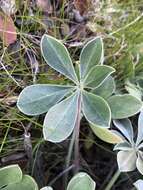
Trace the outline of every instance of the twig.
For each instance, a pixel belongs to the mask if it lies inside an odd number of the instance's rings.
[[[119,177],[121,173],[118,169],[115,174],[114,174],[112,178],[106,187],[105,190],[111,190],[111,189]]]
[[[18,32],[14,32],[6,30],[0,29],[0,32],[11,34],[14,34],[26,36],[33,38],[33,37],[40,38],[39,36],[25,33]]]
[[[143,17],[143,13],[136,18],[136,19],[124,26],[109,34],[109,35],[113,35],[121,31],[122,30],[123,30],[131,26],[141,19]]]
[[[2,61],[3,61],[3,58],[5,54],[7,48],[4,48],[4,50],[0,60],[0,63],[2,67],[10,78],[18,85],[16,86],[20,86],[20,84],[14,79],[15,78],[11,76],[11,75],[6,68]]]
[[[72,135],[72,137],[69,145],[68,154],[66,160],[66,167],[67,169],[70,165],[71,157],[72,157],[73,149],[75,141],[75,130]],[[65,176],[64,182],[65,186],[67,186],[68,176],[68,171]]]
[[[51,186],[60,178],[66,173],[73,169],[75,166],[74,164],[72,165],[71,166],[67,168],[62,172],[55,178],[49,183],[49,186]]]

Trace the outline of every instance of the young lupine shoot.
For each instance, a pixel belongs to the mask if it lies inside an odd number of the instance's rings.
[[[82,113],[89,123],[95,128],[106,130],[110,127],[111,118],[118,119],[125,118],[134,114],[140,111],[142,104],[138,99],[128,94],[124,95],[113,95],[115,87],[114,80],[109,76],[116,71],[115,69],[107,65],[103,65],[104,57],[104,51],[102,38],[98,37],[88,42],[83,48],[81,52],[80,59],[79,72],[80,76],[78,77],[76,73],[71,59],[67,49],[60,41],[48,35],[43,35],[41,42],[41,52],[47,64],[54,69],[66,77],[71,81],[71,85],[61,85],[37,84],[26,87],[21,93],[18,99],[17,106],[24,114],[36,116],[47,112],[45,118],[43,128],[44,139],[55,143],[65,140],[72,132],[77,125],[80,125],[80,120]],[[80,130],[78,126],[76,130]]]
[[[114,150],[118,150],[119,151],[117,154],[117,160],[120,172],[127,172],[135,170],[137,168],[139,172],[143,175],[143,150],[142,152],[143,145],[142,140],[143,142],[143,112],[141,112],[139,116],[138,123],[138,131],[137,138],[138,139],[134,140],[134,136],[133,129],[132,125],[129,119],[115,120],[114,119],[114,124],[121,133],[123,138],[124,138],[124,141],[118,144],[114,147]]]

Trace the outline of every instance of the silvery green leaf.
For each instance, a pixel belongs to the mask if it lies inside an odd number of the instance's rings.
[[[122,119],[120,120],[113,120],[114,125],[116,126],[118,130],[120,130],[123,135],[128,139],[131,144],[133,143],[133,128],[131,123],[129,119]]]
[[[87,74],[95,65],[102,64],[103,62],[103,53],[104,55],[103,43],[102,38],[98,37],[99,38],[96,38],[88,42],[84,47],[81,52],[80,59],[80,74],[81,80],[83,80]]]
[[[66,139],[72,132],[75,126],[77,115],[79,93],[78,91],[66,99],[52,107],[45,116],[43,129],[44,139],[51,142],[56,142],[54,143],[60,142]]]
[[[27,175],[24,175],[21,181],[17,183],[14,183],[5,187],[5,188],[2,189],[4,190],[38,190],[38,187],[34,179],[31,177]]]
[[[127,172],[135,170],[136,166],[136,162],[137,158],[136,153],[133,149],[132,151],[119,151],[117,154],[117,161],[119,169],[121,172]]]
[[[123,142],[123,139],[111,130],[97,127],[94,125],[90,125],[91,128],[95,135],[102,140],[108,143],[114,144]]]
[[[135,182],[134,185],[137,189],[138,190],[143,190],[143,180],[139,180]]]
[[[48,186],[46,187],[45,187],[39,190],[53,190],[53,188],[49,186]]]
[[[136,166],[139,172],[143,175],[143,152],[139,151],[138,152],[138,156],[136,164]]]
[[[136,114],[137,113],[141,110],[142,106],[142,102],[136,98],[131,95],[127,94],[123,95],[116,95],[112,96],[108,99],[108,103],[111,109],[112,114],[112,118],[115,119],[121,119],[129,117]]]
[[[85,117],[89,122],[90,123],[97,126],[97,127],[101,127],[108,128],[110,127],[111,118],[111,114],[110,109],[108,105],[104,99],[103,98],[88,92],[84,91],[82,93],[82,104],[83,102],[82,110]]]
[[[122,142],[116,145],[115,144],[114,151],[117,150],[128,151],[132,149],[133,149],[132,145],[126,141],[124,142]]]
[[[65,96],[69,93],[71,92],[72,88],[70,87],[63,86],[57,85],[39,84],[35,84],[37,85],[32,85],[25,88],[24,89],[20,94],[18,100],[17,105],[20,111],[28,115],[38,115],[46,112],[54,105],[58,102]]]
[[[48,65],[54,69],[67,77],[73,81],[73,82],[78,83],[78,80],[73,66],[72,61],[68,52],[66,48],[61,42],[54,38],[48,35],[43,35],[42,39],[41,40],[41,48],[42,54],[44,58]]]
[[[70,180],[70,181],[68,185],[67,190],[95,190],[96,184],[93,180],[87,173],[81,172],[77,174]]]
[[[101,85],[111,74],[115,72],[115,69],[112,67],[104,65],[97,65],[95,66],[89,71],[87,75],[84,79],[83,84],[85,87],[94,88],[95,88]]]
[[[17,183],[22,180],[22,172],[19,166],[17,165],[9,165],[11,166],[4,167],[0,169],[0,188],[2,188],[4,186],[9,185],[15,183]]]
[[[141,111],[139,115],[138,122],[138,132],[136,144],[138,145],[142,142],[140,141],[143,141],[143,111]]]
[[[113,77],[109,76],[100,86],[92,90],[91,92],[96,95],[103,97],[105,99],[109,98],[114,92],[115,90],[115,83]]]

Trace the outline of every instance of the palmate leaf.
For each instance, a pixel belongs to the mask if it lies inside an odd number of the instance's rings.
[[[86,173],[82,172],[81,172],[77,174],[71,179],[71,180],[68,185],[67,190],[95,190],[96,185],[92,178]]]
[[[89,122],[90,123],[99,127],[109,128],[111,120],[111,113],[110,109],[108,105],[104,99],[91,93],[84,91],[82,93],[82,110],[85,117]]]
[[[97,127],[94,125],[90,125],[91,128],[95,135],[99,138],[105,142],[113,144],[115,144],[123,142],[123,138],[115,133],[114,132],[113,130],[106,129]]]
[[[103,97],[105,99],[109,98],[114,92],[116,87],[115,86],[115,82],[113,78],[114,77],[109,76],[109,78],[108,76],[106,80],[104,80],[104,81],[101,85],[91,91],[93,94]]]
[[[75,126],[78,110],[78,103],[79,93],[77,90],[75,93],[66,99],[52,107],[48,112],[45,117],[43,129],[44,139],[54,143],[63,141],[64,140],[71,134]]]
[[[20,111],[21,111],[25,114],[30,115],[38,115],[46,112],[54,105],[58,102],[65,96],[72,91],[73,88],[72,87],[56,85],[40,84],[36,84],[38,85],[33,85],[26,87],[20,94],[17,103],[17,105]]]
[[[8,185],[9,183],[9,185],[15,183],[17,183],[22,180],[22,172],[19,166],[17,165],[11,165],[0,169],[0,189],[4,186]]]
[[[123,95],[116,95],[112,96],[108,99],[108,103],[111,109],[112,114],[112,118],[115,119],[121,119],[129,117],[136,114],[137,113],[141,110],[142,106],[142,102],[136,98],[131,95],[127,94]]]
[[[45,34],[42,38],[41,41],[41,51],[44,58],[48,65],[57,71],[64,75],[68,78],[72,80],[73,82],[78,83],[78,79],[75,72],[72,62],[72,61],[69,54],[67,49],[66,48],[61,42],[54,38],[50,36]]]
[[[115,69],[109,66],[102,65],[98,65],[94,67],[89,71],[89,72],[83,82],[85,87],[95,88],[101,85],[107,78],[109,76],[114,72],[115,72]]]
[[[95,65],[102,64],[103,62],[103,53],[104,55],[103,50],[104,52],[103,47],[103,45],[102,38],[98,37],[99,38],[96,38],[88,42],[84,47],[81,52],[80,57],[80,77],[82,81],[86,76],[91,69],[92,71],[92,69]]]

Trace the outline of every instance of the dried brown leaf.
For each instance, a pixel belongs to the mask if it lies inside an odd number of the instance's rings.
[[[2,40],[5,46],[8,46],[16,41],[17,37],[16,30],[16,28],[14,24],[13,19],[9,16],[4,15],[0,15],[0,37]]]
[[[53,12],[53,8],[51,4],[50,0],[36,0],[36,3],[39,8],[42,9],[43,13],[44,12],[52,13]]]
[[[74,5],[75,7],[80,13],[82,15],[88,12],[89,6],[91,2],[91,0],[74,0]]]

